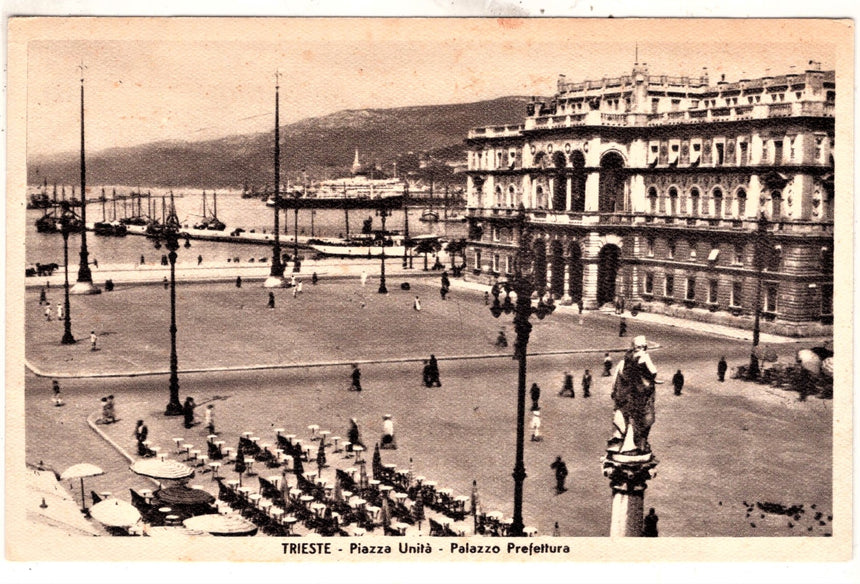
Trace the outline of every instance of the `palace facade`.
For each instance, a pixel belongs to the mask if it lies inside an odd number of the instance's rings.
[[[646,64],[637,64],[628,76],[572,83],[561,76],[553,98],[529,102],[523,124],[473,129],[468,136],[468,240],[466,278],[491,283],[513,275],[521,228],[529,229],[535,261],[534,272],[539,294],[549,292],[562,303],[582,303],[592,310],[623,297],[628,308],[640,303],[643,310],[750,328],[758,297],[762,311],[762,331],[801,336],[832,333],[833,294],[834,158],[835,72],[813,67],[801,73],[711,84],[705,71],[699,78],[650,75]]]

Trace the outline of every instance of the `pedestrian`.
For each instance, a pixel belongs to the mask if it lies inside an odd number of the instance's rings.
[[[105,405],[103,411],[104,423],[108,424],[113,423],[117,421],[115,409],[114,396],[110,395],[105,398]]]
[[[197,262],[198,267],[200,265],[201,265],[203,260],[202,255],[198,255]]]
[[[52,319],[52,313],[51,306],[50,302],[47,302],[45,307],[44,312],[46,319],[46,321],[51,321]]]
[[[268,305],[267,305],[269,309],[274,309],[275,307],[275,297],[273,292],[269,290],[268,297]]]
[[[362,270],[360,278],[361,282],[361,286],[364,287],[366,284],[368,276],[366,270]]]
[[[194,413],[196,406],[194,399],[188,395],[183,405],[184,426],[186,429],[191,428],[195,425],[194,419],[195,413]]]
[[[592,382],[592,376],[590,370],[586,369],[581,380],[583,395],[584,399],[590,397],[590,389]]]
[[[90,338],[91,347],[91,351],[96,351],[97,349],[97,336],[95,332],[96,331],[91,331]]]
[[[728,367],[725,356],[722,356],[718,363],[717,372],[719,382],[724,382],[726,372]]]
[[[351,381],[351,385],[350,389],[358,392],[362,391],[361,382],[361,372],[356,363],[352,365]]]
[[[163,279],[163,286],[165,290],[167,290],[169,286],[169,282],[166,276],[164,276]]]
[[[241,276],[237,276],[235,284],[237,288],[241,288],[242,286],[242,281]]]
[[[536,411],[540,409],[539,405],[539,401],[541,390],[537,383],[533,383],[530,389],[530,396],[532,401],[532,405],[531,410]]]
[[[113,279],[107,279],[105,282],[105,290],[109,292],[114,290],[114,284],[112,280]]]
[[[582,315],[584,306],[583,299],[582,301],[581,297],[577,304],[578,308],[578,312],[581,316]]]
[[[415,296],[413,303],[413,308],[416,312],[421,310],[421,305],[419,296]]]
[[[440,376],[437,359],[436,359],[435,355],[431,354],[428,364],[429,366],[429,378],[430,384],[428,387],[435,385],[437,387],[441,387]]]
[[[150,453],[149,449],[145,443],[148,437],[148,429],[143,420],[138,420],[133,434],[137,443],[138,456],[146,456]]]
[[[297,298],[298,292],[298,286],[294,284],[292,287],[293,292],[292,293],[293,298]]]
[[[485,305],[489,305],[489,300],[490,296],[488,291],[485,291],[484,294],[484,303]]]
[[[678,396],[682,395],[682,391],[684,384],[684,376],[679,368],[674,375],[672,379],[674,390],[674,395]]]
[[[97,270],[99,266],[97,258],[94,257],[93,260],[93,265]]]
[[[47,301],[46,294],[46,290],[43,286],[40,291],[39,302],[40,306],[46,303]]]
[[[564,371],[564,377],[563,386],[560,392],[559,391],[559,396],[564,396],[569,395],[569,397],[575,397],[573,381],[573,377],[569,371]]]
[[[210,435],[216,435],[215,425],[215,421],[214,404],[210,404],[207,405],[204,416],[204,420],[208,431]]]
[[[659,518],[655,512],[655,508],[650,508],[649,512],[643,519],[642,537],[658,537],[658,530],[657,525]]]
[[[541,421],[540,414],[540,410],[532,410],[532,417],[530,425],[531,432],[532,430],[531,441],[538,442],[543,440],[540,434]]]
[[[619,322],[619,337],[623,337],[626,336],[627,330],[627,325],[626,318],[622,317]]]
[[[566,491],[565,482],[568,472],[567,467],[559,454],[556,459],[549,467],[555,471],[556,485],[556,493],[560,494]]]
[[[449,289],[443,285],[440,289],[440,293],[442,301],[446,300],[446,297],[449,291]]]
[[[504,329],[501,329],[497,337],[495,345],[500,348],[504,348],[508,347],[508,343]]]
[[[428,388],[432,386],[432,377],[431,368],[428,360],[423,360],[422,381],[424,386]]]
[[[312,277],[312,285],[317,285],[319,279],[317,273],[315,272],[313,272]]]
[[[301,294],[303,290],[303,282],[299,279],[296,286],[297,294]]]
[[[619,306],[620,314],[624,314],[626,307],[625,297],[621,296],[619,302]]]
[[[603,363],[604,368],[602,376],[610,376],[613,363],[611,358],[608,352],[605,355]]]
[[[61,396],[61,392],[60,387],[58,382],[55,378],[52,382],[53,402],[55,406],[59,407],[64,405],[64,403]]]
[[[394,426],[391,414],[386,414],[383,418],[383,429],[381,443],[381,449],[397,449],[394,437]]]
[[[365,447],[360,437],[360,432],[355,418],[351,418],[350,422],[350,426],[348,430],[347,437],[348,441],[352,447],[356,446],[360,446]]]
[[[295,288],[296,284],[296,279],[295,274],[291,274],[290,279],[290,287]]]
[[[446,289],[450,289],[450,282],[449,277],[447,271],[444,271],[441,276],[441,286]]]
[[[140,258],[140,265],[144,265],[145,263],[145,259],[144,255],[141,255]]]
[[[64,308],[62,304],[58,303],[57,304],[57,320],[61,322],[64,318]]]

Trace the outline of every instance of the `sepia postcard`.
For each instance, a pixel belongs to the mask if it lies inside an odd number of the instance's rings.
[[[851,559],[852,523],[854,22],[835,19],[288,18],[113,18],[15,17],[8,20],[6,452],[6,557],[8,561],[234,561],[295,563],[514,562],[519,569],[548,562],[831,562]]]

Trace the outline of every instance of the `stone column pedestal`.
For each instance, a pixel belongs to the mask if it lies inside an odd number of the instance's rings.
[[[610,537],[642,537],[644,511],[644,492],[647,487],[647,481],[656,476],[655,468],[659,461],[651,453],[635,455],[608,451],[606,456],[602,458],[604,476],[610,479],[610,485],[612,492],[612,508]]]

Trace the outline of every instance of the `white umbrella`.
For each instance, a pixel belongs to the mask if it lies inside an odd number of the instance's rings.
[[[104,525],[110,527],[129,527],[137,523],[141,517],[140,512],[131,504],[122,500],[113,498],[108,498],[94,505],[90,510],[91,516]]]
[[[60,476],[61,480],[69,480],[79,478],[81,486],[82,508],[85,512],[87,511],[86,500],[84,492],[83,479],[89,477],[103,475],[104,471],[99,467],[89,463],[80,463],[72,466],[67,469]]]
[[[165,460],[151,459],[140,459],[135,462],[129,467],[134,473],[156,479],[177,480],[187,478],[193,476],[195,470],[190,467],[177,461],[169,459]]]
[[[215,535],[231,536],[255,535],[258,529],[256,525],[237,514],[224,515],[218,514],[205,514],[186,519],[183,524],[187,529],[205,532]]]

